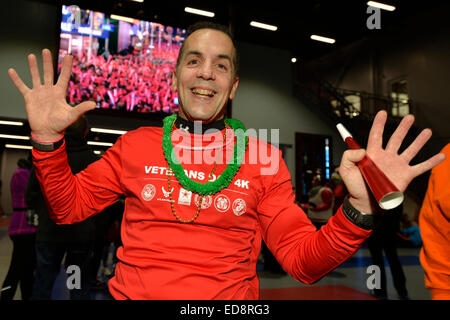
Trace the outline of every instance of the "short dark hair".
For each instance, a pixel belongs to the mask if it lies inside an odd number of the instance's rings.
[[[32,165],[32,163],[28,160],[24,158],[20,158],[17,162],[18,167],[27,169],[31,169]]]
[[[201,21],[189,26],[187,30],[187,34],[179,51],[179,52],[176,64],[176,68],[178,68],[180,64],[182,56],[184,52],[185,44],[189,36],[196,31],[203,29],[210,29],[219,31],[225,34],[231,39],[233,46],[234,52],[233,50],[232,64],[233,62],[234,72],[235,76],[237,76],[239,68],[239,58],[237,52],[235,40],[232,34],[229,30],[227,26],[220,24],[208,21]]]

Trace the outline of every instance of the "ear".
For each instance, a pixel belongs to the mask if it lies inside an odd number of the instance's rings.
[[[235,77],[234,82],[232,86],[231,93],[230,91],[229,99],[231,99],[231,100],[235,97],[237,89],[239,82],[239,77]]]
[[[177,91],[177,81],[176,68],[172,74],[172,89],[173,91]]]

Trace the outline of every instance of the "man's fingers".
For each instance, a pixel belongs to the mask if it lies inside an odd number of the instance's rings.
[[[45,48],[42,52],[43,60],[44,83],[46,85],[53,85],[54,83],[54,74],[52,58],[50,50],[46,49]]]
[[[387,115],[386,111],[383,110],[378,112],[374,119],[369,135],[367,149],[378,149],[382,148],[383,137],[384,127],[387,119]]]
[[[10,68],[9,70],[8,68],[8,74],[14,84],[23,96],[25,96],[30,89],[25,85],[14,69]]]
[[[398,151],[404,139],[414,122],[414,116],[412,115],[406,115],[402,120],[398,126],[389,140],[387,145],[386,148],[387,151],[396,152]]]
[[[64,93],[67,89],[68,84],[70,79],[72,67],[72,57],[71,55],[67,55],[63,57],[62,64],[61,72],[58,79],[57,84],[58,86],[62,87]]]
[[[401,155],[407,162],[408,163],[414,158],[426,143],[431,137],[433,132],[429,129],[424,129],[416,138],[407,149],[405,149]]]
[[[41,82],[40,75],[39,71],[36,57],[33,53],[28,56],[29,68],[32,80],[33,87],[35,88],[41,86]]]
[[[442,153],[440,153],[423,162],[419,164],[413,166],[412,169],[414,170],[415,176],[416,177],[430,170],[434,167],[439,164],[446,159],[445,155]],[[450,161],[448,158],[446,161]]]

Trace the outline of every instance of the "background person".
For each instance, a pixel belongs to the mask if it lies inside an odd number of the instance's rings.
[[[18,284],[20,287],[22,300],[29,300],[32,292],[33,280],[35,265],[35,241],[36,227],[28,224],[27,219],[27,211],[28,207],[25,198],[25,192],[30,173],[31,162],[26,159],[19,159],[17,163],[18,167],[14,173],[11,180],[11,190],[13,213],[8,230],[9,236],[13,242],[13,250],[9,268],[1,290],[1,300],[13,300]]]
[[[431,292],[431,296],[433,300],[450,300],[450,256],[449,251],[450,235],[450,161],[448,158],[450,155],[450,144],[447,144],[441,152],[447,156],[446,160],[431,171],[427,191],[421,209],[419,216],[419,226],[423,242],[423,246],[420,255],[420,260],[425,272],[425,285]]]
[[[369,238],[367,242],[372,259],[372,264],[379,266],[381,273],[381,284],[380,289],[373,289],[372,295],[381,299],[388,299],[386,270],[384,262],[384,255],[385,255],[389,264],[394,286],[397,292],[399,299],[404,300],[409,300],[408,292],[406,286],[406,278],[400,261],[397,252],[397,235],[400,230],[400,219],[403,212],[403,204],[393,209],[385,212],[384,213],[380,224]]]
[[[308,217],[316,227],[318,229],[327,223],[328,219],[333,215],[334,201],[334,197],[333,190],[329,186],[322,182],[323,180],[320,174],[316,174],[312,179],[312,188],[308,192]]]
[[[32,300],[50,300],[55,281],[61,269],[61,265],[65,256],[65,269],[73,265],[80,267],[81,281],[81,289],[74,288],[70,290],[70,299],[75,300],[90,300],[88,268],[92,253],[95,229],[93,218],[77,223],[69,225],[58,225],[50,218],[46,202],[34,170],[33,169],[27,188],[26,197],[28,205],[35,210],[39,218],[36,240],[36,253],[37,261],[36,272]],[[72,172],[76,174],[98,158],[87,144],[85,138],[89,130],[87,120],[83,115],[65,131],[65,137],[68,162]]]

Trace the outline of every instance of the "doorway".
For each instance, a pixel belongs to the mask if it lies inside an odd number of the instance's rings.
[[[312,177],[319,171],[324,181],[328,181],[332,172],[331,163],[332,165],[332,137],[328,135],[321,135],[296,132],[295,135],[295,142],[296,184],[296,200],[303,204],[309,200],[307,194],[311,187]]]

